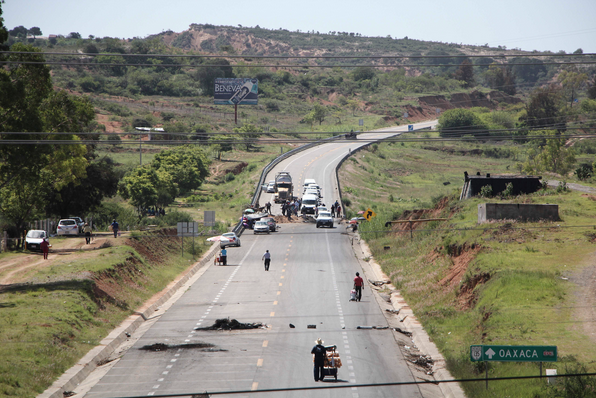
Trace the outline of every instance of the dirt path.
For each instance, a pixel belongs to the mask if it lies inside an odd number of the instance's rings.
[[[44,260],[42,253],[37,253],[25,254],[0,263],[0,285],[7,285],[15,283],[21,283],[27,280],[20,275],[24,275],[26,271],[32,268],[37,268],[48,267],[54,264],[55,260],[67,256],[72,260],[87,256],[90,251],[101,248],[110,239],[105,237],[99,237],[94,239],[91,244],[87,245],[84,238],[70,238],[63,241],[56,247],[51,247],[48,260]]]
[[[575,183],[566,183],[568,189],[591,194],[596,194],[596,189],[594,188]],[[559,186],[560,181],[556,180],[548,180],[547,183],[549,187],[551,187],[555,188]]]
[[[585,261],[586,266],[575,272],[569,276],[569,280],[577,285],[577,289],[575,292],[575,301],[573,318],[580,324],[584,334],[594,343],[596,343],[596,331],[593,322],[596,318],[596,252],[589,257]]]

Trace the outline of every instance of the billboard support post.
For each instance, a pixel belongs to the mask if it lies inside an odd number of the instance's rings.
[[[235,105],[235,124],[239,124],[237,122],[237,104],[233,104]]]

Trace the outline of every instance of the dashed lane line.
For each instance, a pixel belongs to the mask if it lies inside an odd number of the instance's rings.
[[[326,230],[325,236],[327,247],[328,258],[331,270],[333,287],[336,298],[336,304],[338,311],[339,318],[342,329],[345,329],[345,323],[341,304],[340,293],[337,284],[336,274],[330,248],[329,235]],[[353,370],[353,365],[347,332],[342,330],[345,357],[349,367],[352,366],[351,371],[349,374],[349,382],[355,384],[356,382],[356,376]],[[359,398],[359,394],[357,388],[353,386],[352,391],[352,398]]]
[[[196,323],[196,327],[201,326],[203,322],[210,313],[214,306],[219,300],[225,291],[228,286],[234,278],[246,259],[252,251],[257,241],[256,239],[249,249],[236,268],[229,277],[225,284],[212,301],[210,306],[206,310],[204,314],[200,317],[200,321]],[[170,365],[165,366],[167,370],[162,373],[162,375],[168,375],[173,366],[172,363],[176,362],[178,358],[171,358],[170,361]],[[157,384],[152,387],[153,390],[158,389],[161,385]],[[155,391],[150,391],[147,395],[155,395]],[[196,332],[193,330],[188,337],[193,337],[192,334]],[[173,356],[178,357],[181,355],[178,353]],[[253,384],[253,388],[256,389],[254,382]],[[185,340],[187,342],[191,340]],[[181,349],[177,350],[181,352]],[[165,380],[162,377],[161,380]]]

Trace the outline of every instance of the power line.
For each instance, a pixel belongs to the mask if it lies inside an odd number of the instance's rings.
[[[13,65],[17,64],[36,65],[58,65],[78,67],[83,66],[102,66],[113,67],[120,66],[143,67],[157,67],[164,68],[168,67],[177,68],[227,68],[231,67],[240,68],[267,67],[265,68],[360,68],[385,68],[389,69],[393,68],[416,67],[426,68],[433,67],[457,67],[457,64],[357,64],[353,65],[347,64],[328,64],[324,65],[316,64],[239,64],[218,65],[198,64],[193,65],[189,64],[163,64],[141,63],[102,63],[84,62],[78,63],[55,61],[0,61],[0,65]],[[542,62],[541,64],[531,63],[516,63],[511,65],[527,66],[546,65],[591,65],[596,64],[596,61],[579,61],[577,62]],[[491,64],[472,64],[471,67],[489,67]]]
[[[144,58],[213,58],[250,59],[351,59],[438,59],[461,58],[490,58],[495,57],[502,58],[525,57],[585,57],[596,56],[596,53],[568,54],[510,54],[462,55],[377,55],[355,56],[329,56],[325,55],[315,56],[287,55],[216,55],[194,54],[133,54],[111,53],[79,53],[57,52],[39,52],[17,51],[0,51],[0,54],[58,55],[63,56],[86,56],[90,57],[103,56],[137,57]]]
[[[222,135],[226,135],[251,136],[255,134],[264,135],[311,135],[334,134],[338,137],[350,133],[349,131],[327,132],[300,132],[296,131],[286,132],[215,132],[186,132],[182,133],[159,131],[135,131],[128,132],[112,133],[102,132],[0,132],[0,136],[5,135],[88,135],[103,135],[107,136],[120,135],[169,135],[178,136],[197,135],[203,137],[208,137]],[[543,127],[513,128],[507,129],[448,130],[447,133],[462,133],[466,134],[481,133],[511,132],[526,131],[534,131],[555,130],[558,126],[545,126]],[[389,134],[393,133],[402,135],[408,133],[412,133],[408,131],[381,132],[377,131],[364,131],[357,134],[372,134],[385,133]],[[526,135],[524,136],[515,136],[518,138],[539,138],[552,139],[552,136],[544,135]],[[429,129],[420,129],[413,131],[418,133],[425,132],[439,133],[442,131]],[[554,138],[561,139],[574,138],[578,135],[568,135],[562,134]],[[584,127],[566,127],[566,130],[582,130],[588,128],[595,128],[590,126]],[[596,138],[596,136],[583,134],[579,138]],[[495,138],[503,138],[510,137],[510,135],[505,135],[501,136],[491,136]],[[596,122],[596,119],[590,119],[582,122],[587,123]],[[357,141],[366,141],[362,138]]]
[[[0,140],[0,145],[71,145],[75,144],[96,145],[125,145],[129,144],[138,145],[140,141],[145,145],[151,145],[155,146],[164,145],[185,145],[189,144],[196,145],[227,144],[287,144],[310,143],[319,142],[319,139],[284,139],[251,138],[247,139],[229,139],[211,140],[204,142],[199,139],[195,140],[183,139],[185,140],[153,140],[149,141],[129,140],[112,141],[104,140],[41,140],[37,139],[25,140]],[[363,138],[349,139],[339,138],[340,142],[353,143],[389,142],[469,142],[484,143],[488,141],[508,141],[583,138],[596,138],[596,135],[577,134],[579,135],[568,135],[559,137],[547,136],[513,136],[509,135],[505,136],[458,137],[442,138],[421,137],[409,138],[398,136],[396,138],[374,139],[361,139]],[[229,133],[229,135],[235,135],[241,133]],[[260,135],[266,134],[264,133],[257,133]]]

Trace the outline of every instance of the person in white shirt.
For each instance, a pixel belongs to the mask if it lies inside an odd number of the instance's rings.
[[[264,261],[265,272],[266,271],[270,270],[269,269],[271,258],[271,256],[268,249],[267,249],[262,258]]]

